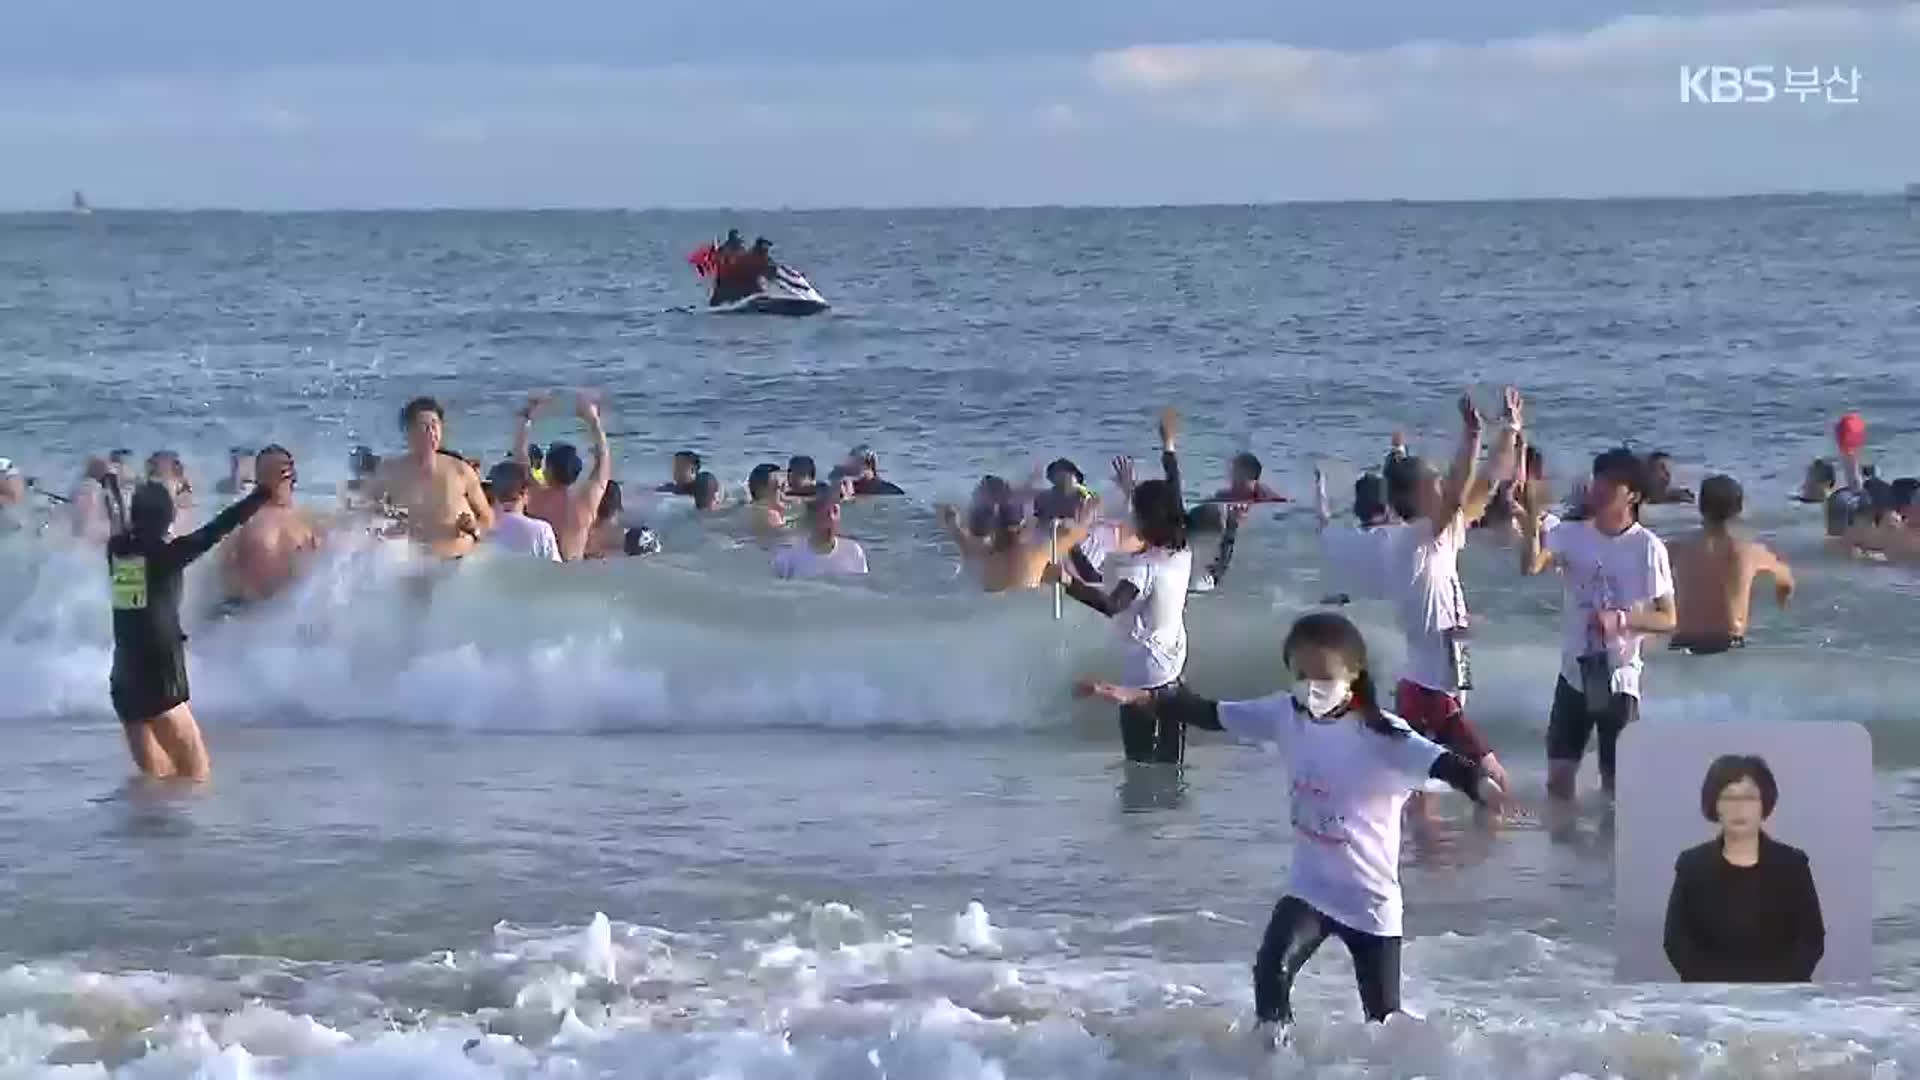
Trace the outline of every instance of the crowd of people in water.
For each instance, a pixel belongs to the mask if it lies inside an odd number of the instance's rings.
[[[1180,417],[1169,409],[1158,420],[1162,476],[1141,479],[1127,456],[1111,463],[1124,510],[1109,514],[1077,464],[1059,458],[1025,483],[982,477],[968,506],[939,506],[941,524],[988,593],[1052,587],[1119,626],[1119,677],[1076,682],[1075,694],[1117,705],[1120,742],[1130,764],[1181,765],[1190,727],[1280,746],[1289,766],[1295,846],[1290,880],[1256,956],[1255,981],[1259,1019],[1285,1025],[1293,980],[1320,943],[1337,935],[1352,953],[1366,1015],[1379,1020],[1398,1008],[1402,906],[1399,855],[1403,810],[1422,816],[1428,781],[1442,781],[1488,810],[1487,821],[1516,806],[1507,769],[1471,719],[1473,617],[1458,564],[1472,536],[1512,546],[1518,575],[1557,574],[1562,586],[1560,652],[1545,734],[1547,807],[1572,805],[1581,763],[1594,743],[1602,790],[1614,790],[1616,742],[1642,709],[1646,644],[1664,636],[1674,650],[1713,656],[1745,645],[1753,583],[1767,577],[1782,608],[1796,589],[1793,572],[1781,555],[1738,531],[1746,493],[1732,476],[1710,475],[1695,492],[1676,485],[1669,457],[1617,448],[1598,454],[1565,504],[1551,498],[1545,456],[1529,440],[1522,395],[1507,388],[1493,432],[1470,395],[1459,399],[1459,440],[1441,462],[1418,456],[1396,435],[1384,460],[1355,480],[1350,521],[1335,513],[1318,470],[1311,504],[1322,558],[1344,593],[1387,600],[1396,614],[1407,657],[1389,696],[1356,626],[1332,609],[1299,618],[1279,650],[1288,684],[1266,698],[1218,702],[1186,684],[1188,594],[1220,588],[1252,506],[1290,501],[1265,483],[1259,458],[1239,453],[1213,496],[1189,505],[1180,469]],[[116,646],[108,693],[143,775],[205,779],[211,768],[191,708],[180,608],[184,569],[220,547],[220,615],[239,619],[295,582],[307,557],[347,529],[407,540],[437,568],[483,549],[559,563],[647,555],[661,550],[653,530],[628,520],[598,399],[579,392],[572,399],[585,441],[532,442],[533,428],[553,396],[531,395],[519,412],[512,447],[492,466],[447,449],[445,411],[430,397],[409,401],[397,414],[407,449],[389,458],[358,447],[334,514],[297,502],[296,460],[283,446],[235,450],[216,492],[236,500],[194,529],[198,500],[177,453],[153,453],[137,476],[124,449],[90,461],[81,483],[65,494],[46,493],[74,538],[106,546]],[[747,479],[743,515],[772,546],[771,572],[784,579],[867,574],[867,552],[839,530],[843,504],[905,494],[881,475],[877,453],[860,445],[821,477],[808,456],[756,465]],[[1813,461],[1797,499],[1822,506],[1835,552],[1920,564],[1920,479],[1885,480],[1860,460],[1865,427],[1850,414],[1836,431],[1840,462]],[[675,453],[659,494],[688,498],[700,513],[729,508],[728,488],[689,450]],[[1693,503],[1700,527],[1664,540],[1640,521],[1645,505]],[[21,506],[39,489],[0,460],[0,508]],[[1196,571],[1194,547],[1212,536],[1213,557]]]

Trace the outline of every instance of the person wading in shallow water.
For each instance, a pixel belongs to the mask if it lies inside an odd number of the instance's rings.
[[[275,499],[290,493],[295,481],[291,460],[283,460],[271,473],[262,473],[254,490],[197,531],[178,538],[170,536],[176,514],[172,494],[161,482],[146,482],[136,487],[130,500],[124,500],[117,475],[99,467],[94,478],[104,487],[112,533],[105,550],[110,574],[115,648],[110,681],[111,699],[121,722],[135,764],[145,777],[208,780],[211,764],[191,708],[183,629],[179,612],[186,568]]]

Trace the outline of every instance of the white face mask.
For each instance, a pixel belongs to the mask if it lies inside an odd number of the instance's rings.
[[[1294,701],[1306,709],[1310,716],[1318,719],[1327,717],[1347,703],[1351,695],[1349,683],[1339,680],[1324,680],[1302,679],[1296,681],[1292,693]]]

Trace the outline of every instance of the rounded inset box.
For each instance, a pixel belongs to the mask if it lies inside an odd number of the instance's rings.
[[[1615,823],[1615,978],[1622,982],[1751,983],[1860,983],[1872,976],[1873,769],[1871,735],[1853,722],[1660,722],[1633,723],[1620,739]]]

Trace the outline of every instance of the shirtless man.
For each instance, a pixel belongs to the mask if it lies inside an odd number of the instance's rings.
[[[595,397],[576,391],[576,415],[584,423],[593,442],[594,462],[585,483],[575,485],[584,470],[577,450],[566,442],[555,442],[547,448],[544,470],[549,484],[529,494],[527,515],[547,522],[553,527],[563,561],[578,561],[585,556],[590,535],[611,476],[611,453]],[[527,453],[532,421],[550,395],[531,395],[522,411],[514,449],[514,460],[531,468]]]
[[[946,504],[938,508],[943,524],[969,564],[977,566],[984,591],[991,593],[1037,588],[1045,582],[1049,565],[1085,539],[1090,528],[1094,504],[1081,502],[1076,519],[1069,521],[1054,520],[1027,529],[1023,510],[1011,488],[997,477],[987,477],[976,490],[976,521],[962,522],[958,508]],[[1058,530],[1057,542],[1049,530]]]
[[[494,514],[486,498],[479,475],[466,462],[440,452],[444,433],[444,410],[434,399],[423,397],[409,402],[400,413],[400,424],[406,435],[408,447],[404,457],[383,460],[364,492],[375,507],[389,502],[406,512],[406,534],[435,558],[454,560],[469,554],[493,523]]]
[[[1731,527],[1743,509],[1743,490],[1732,477],[1718,474],[1705,480],[1697,497],[1703,528],[1668,543],[1676,590],[1677,626],[1670,647],[1696,654],[1716,654],[1744,646],[1750,610],[1750,591],[1755,578],[1763,573],[1774,578],[1777,603],[1785,609],[1795,589],[1794,578],[1786,562],[1763,544],[1735,536]]]
[[[779,465],[772,463],[762,463],[754,468],[750,474],[748,484],[751,501],[751,518],[756,529],[765,532],[777,532],[783,530],[787,523],[785,494],[786,480]]]
[[[294,503],[294,460],[289,450],[272,444],[254,455],[255,475],[246,486],[272,487],[267,502],[222,549],[221,576],[226,597],[221,610],[230,613],[276,596],[293,580],[301,557],[320,548],[322,533],[314,516]],[[281,476],[289,477],[284,483],[273,484]]]

